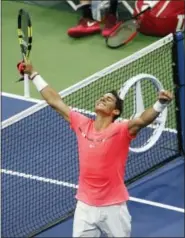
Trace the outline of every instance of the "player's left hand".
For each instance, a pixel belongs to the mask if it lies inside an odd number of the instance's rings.
[[[174,96],[172,92],[165,90],[163,90],[159,92],[158,101],[159,99],[160,103],[165,104],[163,103],[168,104],[173,100]]]

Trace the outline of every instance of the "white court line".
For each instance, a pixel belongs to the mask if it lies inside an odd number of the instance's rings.
[[[63,181],[56,180],[48,178],[37,176],[31,175],[33,174],[28,174],[15,171],[3,169],[1,169],[1,171],[2,173],[14,176],[22,177],[24,178],[38,181],[52,184],[59,185],[66,187],[77,189],[78,187],[78,185],[77,185]],[[164,204],[147,200],[142,199],[133,197],[130,197],[130,201],[146,204],[152,206],[159,207],[164,209],[171,210],[182,213],[185,213],[185,210],[182,208],[177,207]]]
[[[1,95],[4,96],[17,99],[30,102],[39,103],[43,101],[44,100],[41,100],[33,98],[26,98],[23,96],[15,94],[4,92],[2,92]]]
[[[130,201],[132,201],[145,204],[158,207],[166,209],[171,210],[182,213],[185,213],[185,209],[169,205],[160,203],[147,200],[134,197],[130,197]]]

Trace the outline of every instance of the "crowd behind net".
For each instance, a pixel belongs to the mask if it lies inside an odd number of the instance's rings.
[[[43,102],[4,122],[2,126],[2,197],[2,231],[3,237],[27,237],[71,215],[75,207],[76,202],[75,200],[76,186],[78,183],[78,155],[76,138],[68,123],[44,102]],[[172,66],[173,62],[172,58],[173,36],[169,35],[153,44],[97,73],[60,93],[66,103],[72,107],[85,110],[88,116],[93,116],[86,111],[93,112],[95,101],[106,92],[113,89],[118,90],[126,80],[141,73],[145,73],[153,75],[161,81],[164,87],[169,90],[173,90],[173,71]],[[157,143],[149,150],[143,153],[129,153],[125,180],[128,183],[142,174],[148,171],[152,168],[179,155],[176,125],[175,100],[169,107],[166,127]],[[156,92],[152,90],[151,85],[146,82],[142,87],[145,97],[144,96],[145,107],[152,106],[156,99]],[[127,97],[124,103],[123,118],[128,118],[132,115],[133,107],[132,97]],[[146,136],[144,130],[134,143],[140,143],[140,140]]]

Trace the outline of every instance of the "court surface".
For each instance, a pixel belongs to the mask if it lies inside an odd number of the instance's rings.
[[[129,191],[131,196],[131,200],[128,204],[133,221],[132,237],[184,237],[184,158],[182,157],[175,160],[167,165],[142,179],[141,179],[129,186]],[[5,120],[35,104],[38,101],[24,101],[26,100],[16,98],[7,94],[3,94],[2,99],[2,121]],[[71,218],[33,237],[71,237],[72,233],[72,225],[73,219]],[[21,188],[19,186],[20,182],[26,184],[25,177],[13,176],[10,174],[2,173],[2,188],[6,186],[6,181],[9,180],[15,185],[14,189],[18,192]],[[31,185],[37,188],[38,190],[41,185],[43,188],[54,190],[56,189],[55,185],[50,184],[44,183],[35,183]],[[6,204],[2,205],[11,208],[13,201],[7,197]],[[24,197],[29,197],[25,193],[29,193],[29,190],[24,189],[24,195],[19,198],[23,201]],[[32,168],[31,162],[28,160],[28,168]],[[16,167],[11,169],[19,172]],[[27,205],[27,211],[29,214],[29,205]],[[8,168],[1,168],[5,171]],[[17,219],[17,223],[19,223],[19,219]]]

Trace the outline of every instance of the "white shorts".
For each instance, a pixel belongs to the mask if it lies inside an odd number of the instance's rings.
[[[90,206],[78,200],[74,217],[73,230],[73,237],[99,237],[101,236],[101,232],[106,234],[109,237],[130,237],[131,229],[131,217],[127,208],[127,206],[125,202],[121,204],[117,205],[104,206],[100,207]]]

